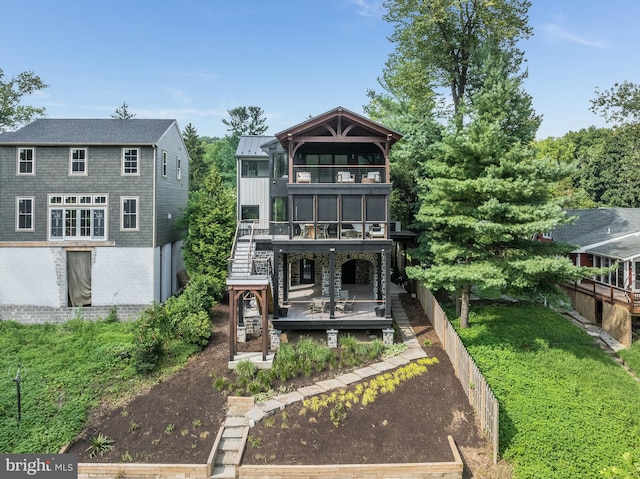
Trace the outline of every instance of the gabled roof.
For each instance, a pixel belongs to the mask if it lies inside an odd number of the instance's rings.
[[[359,137],[368,138],[383,138],[389,141],[390,145],[402,138],[401,134],[363,116],[350,111],[342,107],[337,107],[333,109],[280,132],[275,135],[285,149],[292,138],[303,136],[317,139],[355,138]]]
[[[39,119],[14,132],[0,133],[0,145],[24,144],[37,145],[57,144],[96,145],[152,145],[157,143],[172,125],[177,122],[171,119]]]
[[[628,259],[640,255],[640,208],[596,208],[592,209],[572,209],[567,211],[568,217],[575,217],[575,222],[560,226],[552,231],[553,241],[565,242],[579,247],[578,251],[621,259]]]
[[[275,140],[275,136],[261,136],[245,135],[240,137],[237,149],[235,155],[237,157],[253,157],[268,158],[268,154],[262,149],[262,146]]]

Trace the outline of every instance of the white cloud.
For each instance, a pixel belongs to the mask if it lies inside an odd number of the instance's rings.
[[[541,26],[541,30],[551,39],[567,41],[573,43],[594,48],[603,49],[609,48],[609,45],[605,42],[577,35],[566,30],[557,24],[545,24]]]
[[[358,15],[365,17],[381,17],[383,11],[382,6],[382,0],[353,0],[353,2],[358,8]]]

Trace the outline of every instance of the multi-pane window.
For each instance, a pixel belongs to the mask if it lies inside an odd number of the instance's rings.
[[[17,198],[16,201],[17,210],[16,221],[16,229],[19,231],[34,231],[33,205],[34,201],[33,198]]]
[[[17,173],[20,175],[31,175],[35,174],[35,154],[33,148],[18,148],[18,158]]]
[[[70,175],[87,175],[87,150],[84,148],[71,148],[70,155]]]
[[[123,167],[122,172],[126,175],[139,175],[139,150],[135,148],[123,148],[123,154],[122,163]]]
[[[181,160],[180,158],[176,158],[176,176],[177,180],[180,180],[181,178]]]
[[[106,239],[107,195],[49,195],[49,240],[102,240]]]
[[[167,153],[168,152],[164,151],[162,153],[162,176],[165,177],[167,176],[167,172],[168,162]]]
[[[121,221],[121,228],[124,230],[138,230],[138,198],[130,198],[122,198],[122,205],[121,212],[122,210]]]
[[[269,177],[269,165],[268,160],[241,160],[241,176],[244,178]]]

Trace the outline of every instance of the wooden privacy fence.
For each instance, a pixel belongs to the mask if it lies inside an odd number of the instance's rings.
[[[497,463],[499,440],[498,422],[499,418],[499,407],[498,402],[483,376],[463,344],[457,333],[452,326],[442,308],[429,289],[421,285],[416,286],[416,295],[433,326],[454,368],[461,385],[467,396],[470,403],[478,415],[481,427],[488,435],[493,445],[493,462]]]

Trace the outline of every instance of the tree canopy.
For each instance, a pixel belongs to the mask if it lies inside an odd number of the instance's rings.
[[[267,131],[266,120],[264,116],[264,111],[261,107],[255,106],[240,106],[227,111],[230,117],[221,120],[228,128],[229,136],[236,138],[242,135],[260,135]]]
[[[183,255],[186,267],[190,275],[207,275],[214,278],[219,286],[223,285],[226,278],[227,262],[231,249],[236,224],[235,199],[233,192],[223,184],[220,176],[216,168],[211,168],[205,178],[201,188],[190,193],[187,207],[179,223],[187,232],[183,248]]]
[[[190,170],[189,186],[190,190],[195,190],[199,189],[208,171],[207,165],[204,161],[205,149],[195,127],[190,123],[188,123],[183,132],[183,138],[190,160]]]
[[[394,25],[394,32],[390,39],[396,44],[396,50],[389,56],[383,76],[383,85],[396,96],[413,98],[421,97],[428,102],[430,97],[439,95],[439,87],[448,89],[456,117],[468,92],[482,83],[474,64],[478,57],[477,50],[490,42],[502,50],[510,52],[516,68],[520,60],[517,42],[532,35],[532,30],[528,23],[527,12],[531,2],[527,0],[385,0],[384,5],[387,11],[383,18]]]
[[[48,87],[40,78],[31,71],[23,72],[10,79],[5,79],[4,71],[0,68],[0,132],[10,129],[14,129],[37,118],[45,115],[45,107],[36,107],[20,104],[23,98]]]
[[[111,116],[112,118],[117,119],[130,119],[135,118],[136,114],[129,111],[129,107],[125,101],[121,106],[117,107],[115,111]]]
[[[471,288],[498,288],[513,295],[546,298],[557,293],[557,282],[578,277],[583,274],[582,270],[573,266],[569,258],[560,255],[569,251],[568,245],[531,241],[534,236],[566,221],[564,212],[551,195],[553,182],[568,174],[567,167],[554,160],[537,160],[532,144],[540,119],[533,111],[530,96],[523,91],[520,78],[509,73],[509,63],[503,51],[488,51],[484,61],[485,82],[475,90],[466,109],[469,120],[460,128],[455,120],[447,130],[442,141],[433,145],[433,157],[423,164],[426,177],[421,181],[422,191],[418,219],[426,225],[427,233],[422,239],[429,254],[425,257],[431,264],[427,267],[417,266],[408,268],[409,275],[422,281],[430,287],[459,292],[462,298],[461,325],[467,326]]]
[[[408,275],[435,289],[444,289],[461,294],[461,326],[467,326],[471,288],[495,288],[513,295],[547,299],[559,293],[557,283],[583,276],[585,271],[574,266],[566,255],[568,245],[531,241],[535,234],[548,231],[567,220],[554,192],[570,174],[571,163],[549,159],[533,146],[540,119],[533,110],[531,99],[521,86],[527,72],[522,70],[523,55],[517,43],[531,35],[527,14],[530,2],[526,0],[387,0],[385,19],[395,25],[391,40],[397,44],[386,65],[381,82],[386,94],[371,93],[370,110],[400,124],[405,135],[392,157],[397,178],[404,178],[396,168],[401,165],[415,172],[411,179],[416,186],[416,224],[421,232],[419,248],[412,252],[412,260],[418,264],[407,268]]]

